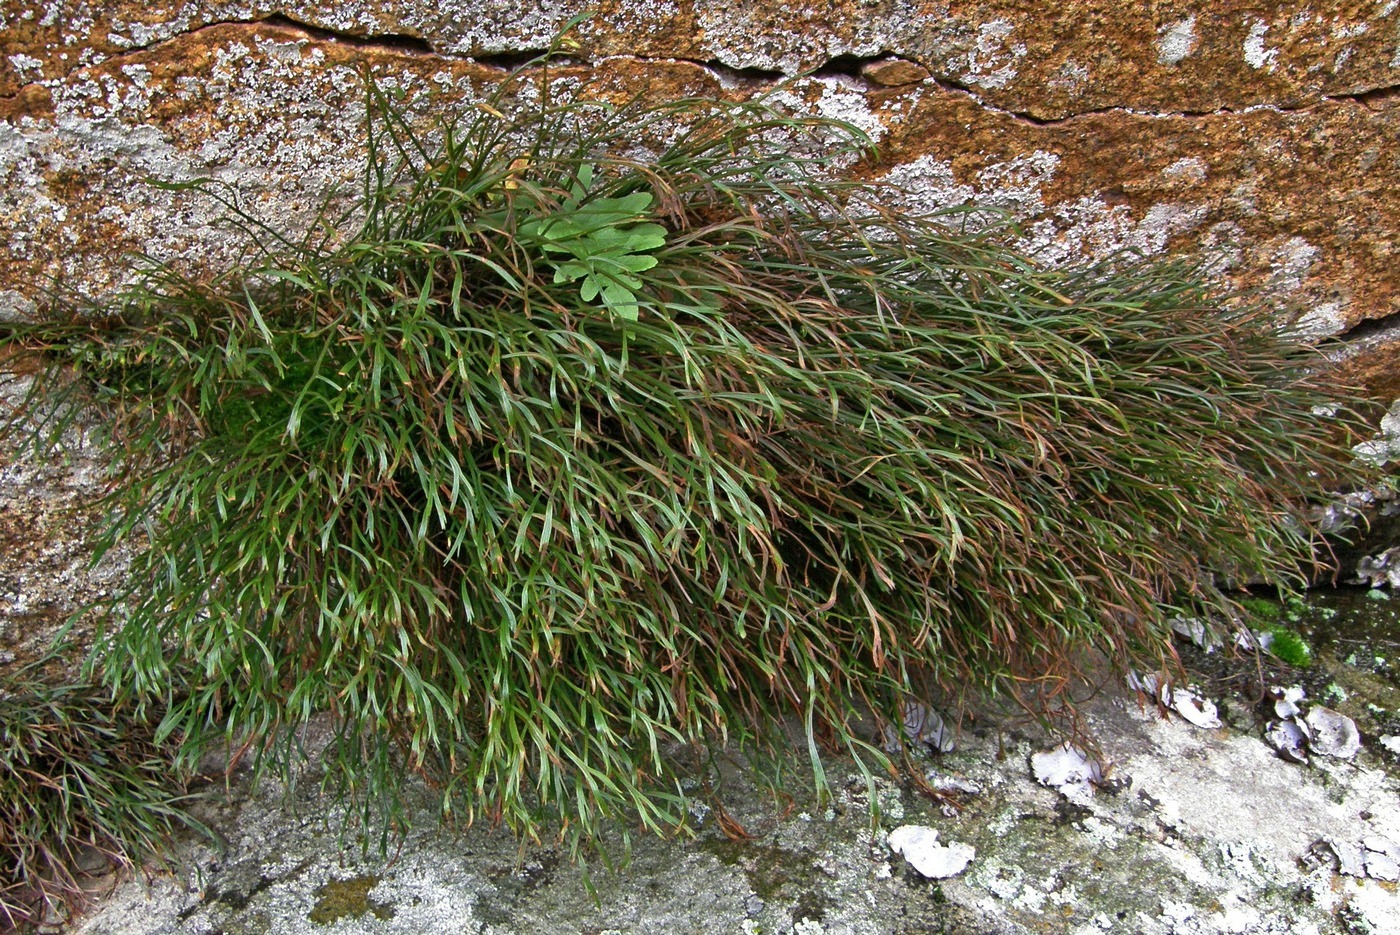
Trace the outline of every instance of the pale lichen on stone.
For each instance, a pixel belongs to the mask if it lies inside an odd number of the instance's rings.
[[[986,89],[1002,89],[1017,77],[1017,65],[1027,54],[1026,44],[1014,40],[1014,24],[1003,18],[979,25],[975,42],[965,55],[958,77],[964,83]]]
[[[1178,65],[1195,50],[1197,42],[1196,27],[1197,16],[1189,15],[1183,18],[1162,26],[1159,30],[1157,44],[1159,62],[1166,65]]]
[[[1126,247],[1146,252],[1199,251],[1235,286],[1273,285],[1293,297],[1316,330],[1339,331],[1400,310],[1395,258],[1400,154],[1393,144],[1397,111],[1384,89],[1397,84],[1396,8],[1330,0],[1301,11],[1183,2],[1164,8],[1078,3],[1031,12],[1001,0],[951,7],[928,0],[899,5],[849,0],[808,8],[718,0],[610,0],[579,27],[570,72],[616,101],[647,87],[654,94],[758,94],[784,75],[817,68],[820,74],[786,92],[800,109],[849,120],[880,142],[880,161],[854,170],[905,178],[929,207],[976,201],[1014,215],[1029,230],[1024,244],[1055,263]],[[0,257],[0,284],[23,291],[52,274],[102,288],[116,281],[126,250],[210,260],[229,253],[197,199],[149,189],[143,180],[179,181],[206,175],[239,188],[250,208],[293,225],[305,222],[328,190],[354,183],[363,155],[362,69],[408,90],[425,110],[448,111],[504,74],[492,56],[537,53],[584,4],[570,0],[438,4],[420,0],[234,0],[159,0],[105,3],[54,0],[36,8],[17,0],[0,0],[0,33],[9,48],[0,63],[0,211],[8,254]],[[1317,249],[1303,271],[1284,254],[1295,237]],[[1007,167],[1055,159],[1054,172],[1020,179]],[[900,63],[900,81],[887,84],[869,69],[882,60]]]
[[[365,73],[401,98],[414,117],[458,112],[500,82],[508,67],[546,47],[571,16],[598,5],[555,72],[555,88],[623,100],[633,94],[749,96],[813,68],[773,97],[775,104],[851,122],[879,144],[876,155],[841,168],[892,183],[909,209],[984,208],[983,221],[1016,220],[1019,246],[1047,263],[1072,263],[1125,251],[1202,256],[1226,285],[1270,286],[1276,299],[1297,303],[1300,328],[1320,338],[1400,312],[1400,149],[1397,145],[1400,4],[1323,0],[1299,11],[1274,3],[1184,1],[1165,4],[834,0],[814,6],[725,0],[482,0],[146,0],[0,0],[0,320],[35,316],[48,276],[96,293],[120,284],[129,250],[203,269],[231,261],[245,245],[217,221],[223,210],[208,198],[146,184],[213,178],[254,216],[291,231],[310,224],[331,192],[354,194],[365,159]],[[1394,918],[1395,896],[1372,881],[1301,872],[1296,859],[1317,835],[1338,837],[1394,800],[1394,783],[1351,768],[1334,780],[1298,779],[1256,738],[1204,736],[1177,723],[1142,721],[1143,749],[1120,750],[1120,771],[1136,780],[1131,794],[1084,796],[1083,812],[1065,812],[1058,793],[1033,785],[1027,748],[1004,761],[966,760],[976,793],[957,800],[968,816],[959,824],[886,783],[876,791],[886,825],[907,812],[977,846],[979,858],[947,891],[1006,928],[1072,916],[1076,925],[1146,931],[1320,931],[1318,919],[1346,905],[1368,919]],[[626,931],[644,918],[645,899],[610,879],[606,909],[546,879],[537,901],[519,879],[517,848],[490,837],[475,857],[419,838],[373,892],[398,907],[397,928],[574,924],[586,916]],[[101,482],[100,466],[80,461],[61,478],[16,458],[0,466],[0,514],[15,542],[0,581],[0,636],[13,652],[13,622],[38,612],[62,615],[106,585],[82,570],[82,536],[59,521],[76,489]],[[928,893],[902,884],[871,833],[853,782],[830,821],[773,822],[772,859],[779,867],[809,853],[811,875],[843,897],[827,906],[827,931],[876,931],[901,907],[928,919]],[[281,931],[309,931],[314,888],[340,872],[342,856],[286,821],[272,799],[242,804],[251,821],[216,877],[223,886],[242,869],[274,878],[251,906],[287,919]],[[657,879],[675,883],[677,865],[709,924],[789,930],[815,913],[781,885],[757,894],[754,852],[680,853],[671,842],[650,842],[640,852]],[[212,930],[234,914],[198,887],[163,878],[154,904],[138,886],[120,891],[107,912],[139,931],[177,931],[184,913]],[[1394,346],[1370,334],[1347,366],[1377,392],[1400,389]],[[1074,874],[1110,851],[1108,907],[1095,915],[1089,877]],[[1217,807],[1243,787],[1252,794],[1238,809]],[[693,920],[694,905],[677,896],[676,919]],[[887,81],[869,65],[897,61]],[[1149,892],[1170,878],[1171,900]],[[1295,803],[1299,816],[1280,815],[1277,802]]]
[[[1244,58],[1251,68],[1257,69],[1265,69],[1271,71],[1276,67],[1278,56],[1278,50],[1266,47],[1265,38],[1270,26],[1262,20],[1255,20],[1251,23],[1248,35],[1244,41],[1243,50]]]

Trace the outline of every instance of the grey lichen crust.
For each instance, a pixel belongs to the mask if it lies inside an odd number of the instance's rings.
[[[1045,738],[963,732],[961,751],[927,761],[930,785],[944,790],[936,800],[880,781],[875,789],[878,822],[871,827],[869,790],[856,778],[836,779],[832,800],[779,802],[725,775],[725,828],[743,827],[748,839],[727,838],[715,813],[697,806],[694,840],[639,839],[624,869],[579,868],[548,846],[526,846],[486,827],[437,834],[426,819],[384,859],[345,845],[338,817],[307,793],[285,799],[275,787],[239,797],[209,816],[228,841],[226,852],[191,847],[183,876],[126,882],[79,930],[85,935],[375,933],[456,931],[486,935],[550,932],[703,933],[713,932],[878,935],[945,932],[1193,935],[1234,932],[1291,934],[1385,932],[1400,910],[1394,886],[1339,874],[1337,867],[1316,859],[1315,842],[1400,838],[1397,779],[1372,755],[1305,768],[1280,761],[1252,732],[1205,731],[1118,698],[1094,702],[1087,721],[1114,767],[1096,793],[1076,802],[1033,781],[1027,759]],[[889,831],[910,823],[936,828],[945,839],[973,845],[977,854],[966,871],[948,880],[927,881],[888,847]]]
[[[797,802],[790,812],[732,778],[722,802],[753,839],[731,841],[702,809],[696,841],[639,840],[626,870],[585,872],[548,847],[526,847],[483,826],[447,835],[426,815],[388,860],[362,853],[328,804],[268,784],[208,813],[228,849],[188,845],[181,874],[125,881],[77,930],[111,935],[395,932],[918,933],[930,932],[1351,933],[1393,931],[1400,904],[1393,886],[1343,875],[1310,857],[1315,841],[1400,835],[1396,781],[1370,750],[1354,763],[1283,764],[1251,733],[1198,730],[1114,700],[1094,707],[1090,725],[1129,787],[1076,803],[1033,782],[1027,760],[1041,740],[964,737],[961,750],[928,766],[963,785],[944,802],[881,785],[879,827],[870,828],[866,787],[838,781],[833,802]],[[579,59],[559,71],[561,84],[611,94],[751,94],[806,68],[823,69],[785,92],[791,105],[856,123],[881,142],[885,162],[861,170],[919,190],[926,209],[970,202],[997,207],[1022,225],[1022,247],[1053,263],[1133,249],[1148,254],[1192,250],[1211,256],[1220,275],[1298,300],[1305,327],[1319,337],[1400,312],[1395,246],[1400,6],[1393,2],[1292,6],[1182,3],[1159,7],[1068,3],[1048,21],[1027,19],[1019,4],[834,3],[803,9],[717,0],[609,2],[581,31]],[[218,268],[242,248],[214,203],[147,184],[208,176],[228,184],[250,211],[282,226],[310,221],[335,189],[354,186],[363,163],[362,71],[426,111],[468,107],[520,56],[542,49],[582,2],[89,2],[0,0],[0,321],[31,316],[47,275],[98,293],[120,284],[128,250]],[[27,654],[120,570],[119,562],[88,572],[82,523],[71,509],[102,486],[101,468],[78,447],[62,468],[13,452],[0,461],[0,664]],[[977,858],[963,875],[936,884],[919,878],[885,843],[889,831],[912,822],[976,847]],[[871,84],[847,61],[890,54],[915,62],[929,76],[894,88]],[[1394,347],[1369,340],[1364,349],[1377,386],[1395,386]]]
[[[971,200],[1004,208],[1026,228],[1025,246],[1052,263],[1126,250],[1203,252],[1225,277],[1294,298],[1310,333],[1330,335],[1400,310],[1394,264],[1395,170],[1396,9],[1385,3],[1360,11],[1336,2],[1292,15],[1182,3],[1162,11],[1074,2],[1035,18],[1011,4],[989,2],[954,10],[933,2],[902,5],[837,2],[797,13],[780,4],[610,2],[577,28],[573,64],[560,79],[611,95],[753,94],[807,69],[817,72],[791,95],[798,108],[853,120],[882,141],[884,161],[876,168],[927,190],[930,205]],[[99,290],[118,280],[124,250],[217,263],[235,248],[208,206],[143,184],[208,175],[229,183],[270,219],[310,221],[328,190],[354,181],[362,155],[363,115],[356,92],[362,68],[440,111],[464,106],[508,66],[541,51],[584,3],[267,2],[47,3],[40,9],[12,0],[0,5],[0,36],[13,51],[0,61],[0,204],[10,257],[0,256],[0,315],[9,289],[28,301],[45,275]],[[891,53],[923,77],[888,88],[861,70]]]

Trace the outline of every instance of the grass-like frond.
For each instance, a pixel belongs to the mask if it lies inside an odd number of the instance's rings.
[[[152,742],[152,726],[112,702],[109,691],[43,677],[33,665],[0,677],[0,930],[44,919],[46,907],[61,919],[87,899],[84,871],[124,867],[165,853],[169,837],[178,827],[202,828],[186,810],[184,791],[179,779],[171,774],[169,753]]]
[[[764,105],[698,101],[613,108],[570,100],[513,107],[507,93],[456,122],[419,129],[378,97],[365,195],[352,232],[318,240],[262,227],[213,186],[259,249],[244,266],[202,278],[150,263],[133,290],[106,308],[75,306],[0,339],[45,358],[30,401],[52,404],[67,392],[110,415],[109,443],[121,471],[102,545],[133,550],[126,586],[111,597],[95,667],[119,697],[168,705],[157,736],[179,741],[186,763],[225,741],[276,757],[293,752],[297,727],[328,711],[337,729],[325,758],[333,785],[383,803],[410,770],[441,784],[455,813],[500,818],[527,834],[554,820],[587,836],[606,815],[629,815],[660,831],[685,817],[670,751],[693,743],[781,741],[784,720],[801,723],[819,784],[823,747],[886,766],[865,716],[895,720],[905,699],[966,687],[1005,692],[1047,711],[1088,660],[1158,666],[1171,655],[1166,616],[1225,609],[1216,579],[1291,581],[1313,555],[1305,504],[1348,460],[1310,411],[1326,397],[1303,374],[1313,358],[1255,306],[1227,309],[1188,264],[1120,259],[1083,269],[1042,270],[991,235],[958,233],[958,216],[912,217],[879,185],[834,179],[828,167],[865,156],[869,142],[846,124],[790,117]]]

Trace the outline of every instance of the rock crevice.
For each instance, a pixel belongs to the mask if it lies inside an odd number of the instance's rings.
[[[653,4],[615,0],[582,25],[552,74],[568,84],[608,97],[776,94],[786,107],[850,121],[879,142],[878,156],[855,169],[900,182],[926,210],[974,202],[1002,210],[1022,226],[1025,248],[1048,263],[1076,262],[1125,250],[1199,255],[1229,287],[1265,288],[1316,336],[1391,334],[1391,329],[1351,330],[1400,312],[1400,160],[1396,73],[1372,16],[1339,7],[1323,25],[1226,5],[1208,14],[1183,1],[1150,13],[1172,27],[1161,33],[1139,9],[1086,7],[1039,14],[964,5],[847,10],[839,0],[823,15],[728,7],[727,0]],[[528,10],[509,0],[489,0],[470,16],[447,1],[431,8],[416,0],[353,0],[334,8],[313,2],[190,0],[179,7],[67,4],[55,20],[25,19],[15,0],[0,0],[0,38],[16,51],[0,63],[0,235],[0,307],[33,299],[32,283],[54,275],[100,291],[116,282],[125,252],[151,252],[209,262],[223,247],[195,206],[144,187],[143,180],[215,176],[237,185],[275,217],[295,219],[354,176],[362,161],[363,96],[356,73],[396,82],[426,110],[457,108],[548,49],[551,35],[577,11],[567,2]],[[1393,368],[1376,356],[1368,386]],[[1318,65],[1324,45],[1336,61]]]
[[[1110,114],[1149,119],[1207,119],[1264,110],[1304,115],[1323,103],[1359,104],[1375,111],[1377,105],[1389,107],[1400,92],[1400,84],[1385,84],[1343,93],[1320,93],[1302,101],[1264,102],[1241,106],[1227,105],[1207,110],[1145,110],[1126,104],[1113,104],[1070,111],[1050,118],[1033,111],[1004,108],[936,62],[883,49],[871,55],[836,54],[798,73],[755,66],[735,67],[717,56],[705,59],[680,55],[656,55],[616,53],[601,57],[628,60],[640,63],[685,63],[709,70],[728,83],[776,84],[804,77],[846,77],[871,90],[881,87],[861,74],[866,67],[891,58],[900,58],[927,72],[926,80],[942,90],[962,94],[985,110],[1037,127],[1060,126],[1082,118]],[[59,77],[24,83],[16,91],[0,94],[0,101],[12,102],[38,89],[65,81],[81,70],[160,51],[164,47],[232,27],[245,27],[254,31],[270,27],[299,32],[310,42],[338,43],[358,49],[413,56],[436,57],[446,61],[463,61],[508,71],[550,53],[548,46],[523,44],[499,51],[470,53],[443,48],[442,44],[417,33],[370,32],[331,28],[278,12],[263,16],[212,20],[97,56]],[[587,57],[561,56],[562,63],[586,63]],[[900,86],[911,89],[917,81]]]

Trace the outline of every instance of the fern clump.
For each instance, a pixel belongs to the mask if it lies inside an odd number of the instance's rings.
[[[447,808],[533,832],[545,821],[592,833],[605,815],[628,814],[659,830],[684,819],[673,752],[714,741],[774,742],[794,715],[820,782],[821,747],[883,765],[875,724],[937,689],[997,689],[1048,712],[1088,660],[1157,666],[1170,655],[1168,618],[1227,610],[1214,575],[1287,582],[1311,559],[1314,534],[1304,508],[1324,472],[1346,472],[1335,438],[1310,413],[1324,397],[1303,376],[1311,358],[1255,307],[1225,309],[1189,266],[1129,260],[1052,272],[1008,251],[994,235],[958,233],[958,217],[902,214],[881,185],[831,178],[828,166],[869,156],[868,141],[846,124],[788,117],[763,105],[701,101],[609,108],[574,101],[514,108],[504,96],[457,122],[418,131],[381,99],[364,200],[351,233],[316,241],[264,228],[226,203],[259,247],[250,261],[216,276],[193,277],[154,263],[115,305],[61,309],[40,324],[9,327],[6,343],[44,356],[30,402],[66,397],[103,408],[119,477],[101,546],[132,553],[125,587],[108,599],[94,670],[120,696],[164,705],[159,737],[177,739],[187,763],[225,741],[279,760],[308,719],[326,712],[336,730],[324,758],[334,785],[381,802],[412,771],[440,784]]]
[[[163,855],[168,837],[180,827],[208,833],[186,810],[188,796],[170,774],[168,754],[152,741],[152,726],[112,702],[110,695],[91,686],[44,677],[36,663],[0,675],[0,926],[22,928],[22,923],[63,916],[93,895],[85,891],[82,867],[102,869]]]

